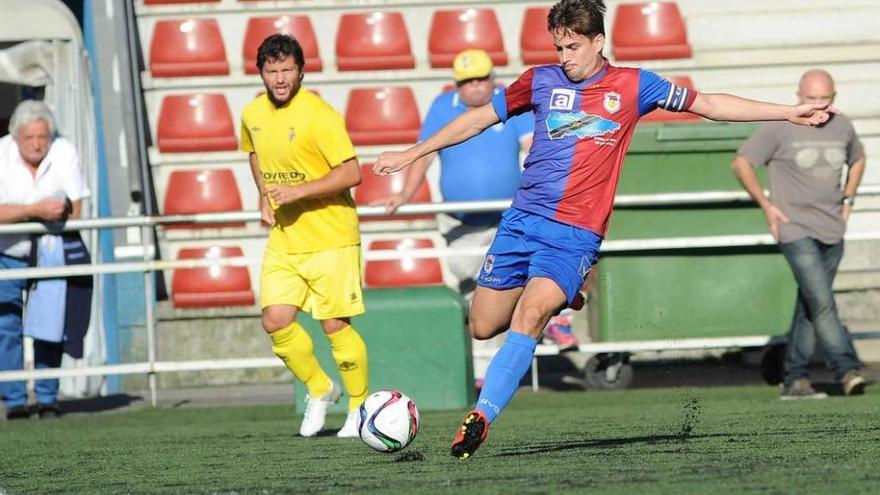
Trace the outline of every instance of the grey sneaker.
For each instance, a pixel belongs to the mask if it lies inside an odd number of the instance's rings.
[[[781,400],[791,400],[814,399],[824,399],[828,397],[826,393],[814,391],[808,379],[804,378],[796,379],[791,385],[783,387],[780,397]]]
[[[864,394],[865,389],[867,382],[860,369],[853,369],[846,372],[841,380],[843,388],[844,395],[860,395]]]

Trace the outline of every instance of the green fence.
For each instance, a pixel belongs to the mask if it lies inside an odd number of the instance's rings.
[[[366,313],[354,319],[353,324],[361,334],[368,348],[370,385],[371,392],[382,389],[397,389],[410,396],[421,410],[463,409],[472,405],[475,399],[470,340],[465,324],[466,313],[464,302],[460,295],[445,287],[375,289],[365,291]],[[328,343],[316,321],[301,316],[300,321],[313,337],[316,353],[321,364],[334,380],[341,383]],[[304,387],[296,386],[296,408],[303,409]],[[347,395],[333,408],[333,412],[345,412],[347,408]]]

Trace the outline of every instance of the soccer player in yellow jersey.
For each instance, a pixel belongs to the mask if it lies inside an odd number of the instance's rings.
[[[358,219],[349,189],[360,183],[360,168],[342,116],[318,96],[301,87],[304,61],[303,51],[297,40],[287,35],[271,35],[258,48],[257,63],[266,91],[245,107],[242,117],[242,149],[249,153],[250,166],[259,192],[262,221],[271,226],[260,278],[262,326],[272,339],[274,352],[307,388],[306,407],[299,434],[310,438],[322,430],[328,408],[339,400],[342,390],[318,364],[310,335],[296,322],[298,311],[306,311],[319,321],[329,341],[349,399],[349,413],[344,427],[336,434],[341,437],[357,436],[358,409],[368,393],[367,349],[359,334],[351,325],[351,318],[364,312],[361,282],[361,261]]]

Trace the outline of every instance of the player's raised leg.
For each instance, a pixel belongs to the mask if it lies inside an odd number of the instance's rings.
[[[472,337],[479,340],[485,340],[490,339],[506,331],[510,326],[512,315],[525,287],[516,287],[505,289],[496,289],[478,285],[475,290],[469,311],[468,320],[469,330]]]
[[[530,366],[538,339],[549,318],[566,302],[566,295],[552,279],[540,277],[530,279],[514,307],[510,328],[506,341],[493,358],[488,368],[483,387],[475,409],[466,416],[453,442],[452,455],[463,459],[467,458],[474,453],[487,436],[489,425],[508,404],[518,388],[521,380]]]

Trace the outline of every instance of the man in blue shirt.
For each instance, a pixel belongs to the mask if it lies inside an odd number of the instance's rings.
[[[512,198],[520,183],[521,173],[519,154],[530,147],[534,125],[532,115],[524,114],[488,128],[473,139],[428,155],[415,162],[408,171],[403,190],[382,200],[388,212],[392,213],[402,204],[409,201],[424,179],[428,168],[439,153],[441,166],[440,177],[440,190],[445,201],[472,201],[506,199]],[[441,94],[433,101],[421,129],[419,141],[424,141],[448,123],[471,108],[479,107],[488,103],[504,89],[496,86],[492,71],[493,67],[489,54],[479,49],[467,49],[457,55],[453,63],[456,88]],[[501,218],[500,212],[487,213],[440,215],[440,229],[450,247],[488,246],[492,241]],[[449,270],[459,281],[461,293],[468,295],[474,290],[476,277],[482,263],[482,256],[457,256],[448,259]]]

